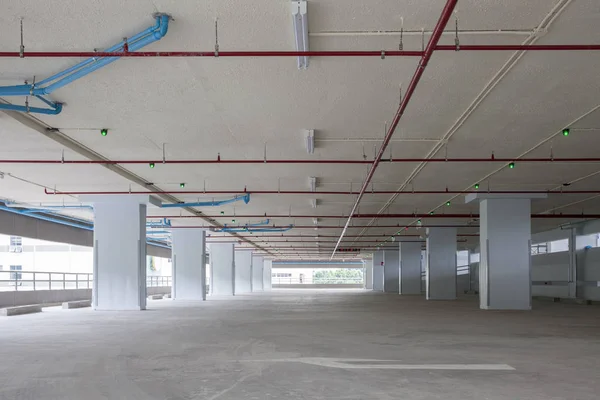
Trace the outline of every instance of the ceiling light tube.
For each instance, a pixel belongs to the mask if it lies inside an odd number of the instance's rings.
[[[307,8],[307,0],[294,0],[291,4],[295,38],[296,48],[297,51],[309,51]],[[306,69],[308,66],[308,56],[300,56],[298,59],[298,69]]]
[[[306,141],[306,145],[307,153],[312,155],[314,152],[315,141],[314,136],[314,130],[308,130],[307,133]]]
[[[318,178],[314,177],[309,177],[309,181],[310,189],[311,192],[316,192],[317,183],[316,180]]]

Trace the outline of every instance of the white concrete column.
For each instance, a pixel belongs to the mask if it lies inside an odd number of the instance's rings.
[[[172,299],[195,300],[206,300],[206,267],[205,262],[206,258],[205,231],[201,229],[174,229],[172,232]]]
[[[272,260],[264,260],[263,267],[263,290],[268,291],[272,290]]]
[[[508,310],[531,310],[531,198],[543,198],[547,195],[499,195],[480,193],[474,193],[467,196],[466,202],[480,201],[480,246],[481,250],[479,274],[480,282],[480,308],[485,309]]]
[[[260,256],[252,255],[252,291],[255,292],[264,291],[263,284],[263,277],[264,261],[264,257]]]
[[[235,290],[236,294],[243,293],[248,293],[252,292],[252,252],[245,250],[239,250],[235,252]]]
[[[373,253],[373,291],[384,291],[384,260],[383,251],[379,250]]]
[[[399,293],[403,295],[421,295],[421,242],[399,242],[400,266],[400,284]]]
[[[144,310],[146,306],[146,212],[148,203],[159,204],[156,200],[149,196],[137,195],[130,196],[82,196],[79,200],[93,203],[95,216],[94,227],[94,276],[92,302],[93,310]]]
[[[389,293],[399,293],[399,274],[400,270],[399,261],[399,251],[395,249],[387,249],[383,251],[384,267],[384,292]]]
[[[456,299],[456,271],[457,241],[456,243],[457,232],[456,228],[446,227],[441,228],[427,228],[427,257],[426,280],[426,296],[428,300],[452,300]]]
[[[219,244],[213,243],[209,245],[210,251],[211,281],[210,287],[212,295],[235,295],[235,261],[234,257],[235,247],[234,243],[225,243]]]
[[[364,262],[365,288],[367,290],[373,290],[373,260],[365,260]]]

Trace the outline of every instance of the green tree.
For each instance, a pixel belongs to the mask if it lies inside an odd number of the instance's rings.
[[[313,272],[313,283],[318,284],[347,284],[358,283],[362,282],[363,278],[363,271],[360,269],[352,269],[347,268],[343,269],[326,269]]]
[[[156,268],[154,258],[153,256],[148,256],[148,269],[151,271],[156,271]]]

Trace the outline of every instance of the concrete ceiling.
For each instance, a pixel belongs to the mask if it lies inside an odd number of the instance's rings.
[[[418,64],[418,58],[311,58],[308,70],[297,70],[295,58],[178,58],[122,59],[53,93],[51,99],[66,103],[63,112],[56,116],[31,116],[42,126],[56,127],[73,141],[110,160],[161,159],[163,144],[170,159],[263,159],[296,159],[319,160],[329,159],[372,160],[399,103],[399,86],[407,86]],[[513,52],[445,52],[435,53],[386,153],[396,158],[453,157],[551,157],[596,157],[600,142],[600,112],[598,71],[600,52],[528,52],[519,57]],[[0,17],[0,50],[17,52],[19,44],[19,20],[23,18],[26,51],[85,51],[108,46],[152,24],[152,12],[166,12],[175,17],[165,38],[151,45],[148,50],[212,50],[214,46],[214,19],[218,16],[220,50],[294,50],[293,33],[288,1],[257,0],[242,8],[238,1],[100,1],[89,3],[71,0],[42,3],[31,0],[9,3]],[[459,0],[458,15],[461,44],[600,44],[600,6],[596,0],[503,0]],[[397,31],[404,19],[404,50],[421,50],[420,30],[432,31],[444,5],[444,0],[345,0],[314,0],[309,2],[310,42],[311,50],[397,50],[398,34],[374,35],[373,31]],[[600,190],[600,164],[521,163],[513,170],[496,163],[382,163],[374,175],[372,190],[468,190],[476,183],[493,190],[548,190],[573,182],[568,190]],[[309,191],[309,176],[318,177],[318,191],[357,191],[361,186],[370,165],[303,164],[299,165],[158,165],[153,170],[144,164],[126,164],[125,169],[165,191],[178,191],[180,182],[186,182],[185,190],[210,191],[276,190]],[[281,215],[270,222],[279,225],[314,225],[311,218],[290,218],[286,215],[341,216],[319,220],[319,225],[336,228],[296,228],[283,234],[302,243],[279,244],[270,232],[259,244],[274,247],[316,247],[314,235],[331,236],[319,240],[321,247],[333,247],[357,195],[317,195],[253,195],[250,203],[197,209],[221,223],[233,224],[225,215]],[[146,189],[99,165],[1,164],[0,197],[14,201],[40,203],[77,202],[77,196],[47,196],[41,187],[67,191],[118,191]],[[381,219],[354,219],[342,247],[371,247],[378,238],[358,235],[393,235],[416,219],[386,219],[387,213],[477,213],[477,206],[463,204],[463,195],[393,195],[366,194],[361,203],[360,214],[383,213]],[[81,159],[85,157],[0,112],[0,159]],[[37,59],[3,58],[0,64],[0,85],[12,85],[49,76],[79,61],[71,58]],[[555,195],[533,203],[533,212],[600,213],[598,195]],[[306,154],[305,130],[314,128],[317,141],[314,155]],[[569,220],[532,220],[534,231],[547,230]],[[232,195],[176,195],[182,201],[228,198]],[[150,215],[191,215],[190,211],[152,209]],[[209,225],[206,221],[195,219],[174,219],[174,225]],[[467,219],[427,219],[424,224],[446,223],[467,224]],[[441,44],[454,44],[453,19]],[[477,228],[459,228],[459,234],[477,234]],[[477,238],[469,235],[461,245],[475,245]],[[254,223],[258,219],[235,218],[237,224]],[[569,137],[559,135],[566,126],[573,128]],[[102,127],[110,128],[107,138],[98,133]],[[411,228],[405,234],[419,234],[424,231]],[[285,250],[280,257],[299,258]],[[22,99],[11,97],[4,100],[22,104]],[[313,198],[320,200],[316,209],[310,205]],[[548,29],[534,33],[541,24]]]

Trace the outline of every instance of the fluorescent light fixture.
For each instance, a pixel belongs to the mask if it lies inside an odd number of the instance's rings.
[[[308,130],[307,132],[306,141],[306,145],[307,153],[310,154],[314,154],[315,143],[314,134],[314,130]]]
[[[296,48],[297,51],[309,51],[308,29],[307,8],[307,0],[295,0],[291,2],[291,8],[293,20],[295,38]],[[305,69],[308,67],[309,57],[303,56],[298,58],[298,69]]]
[[[314,177],[309,177],[309,181],[310,189],[311,192],[316,192],[316,188],[317,184],[316,179],[318,178]]]

